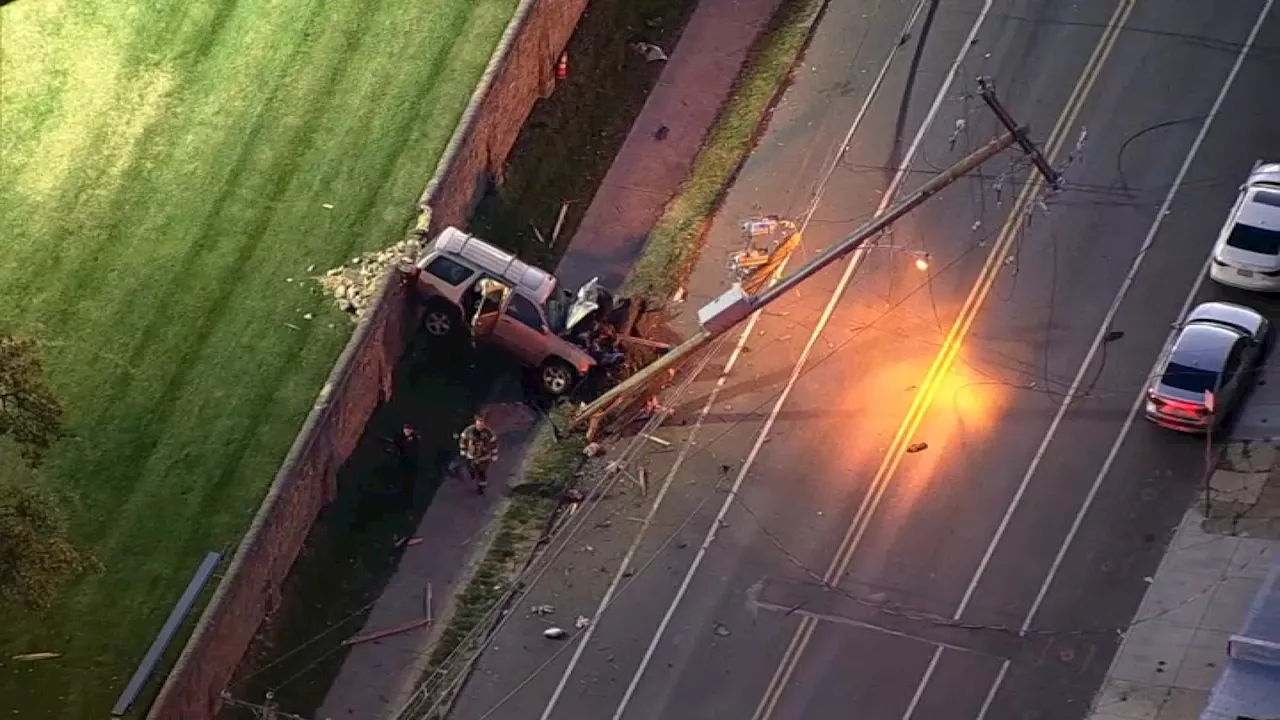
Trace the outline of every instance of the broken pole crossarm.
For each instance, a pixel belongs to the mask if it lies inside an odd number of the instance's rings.
[[[987,77],[978,77],[979,95],[1009,132],[1014,133],[1017,142],[1023,151],[1030,159],[1049,185],[1055,190],[1060,189],[1061,175],[1055,170],[1041,151],[1030,138],[1027,127],[1019,127],[1011,115],[996,95],[993,85]]]
[[[832,263],[858,248],[937,193],[1015,143],[1017,133],[1009,132],[996,138],[932,178],[909,196],[840,241],[810,262],[778,282],[754,299],[752,305],[757,310],[775,300]]]

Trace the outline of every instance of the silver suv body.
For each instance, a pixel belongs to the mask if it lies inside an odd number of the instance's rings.
[[[432,336],[443,337],[468,329],[476,340],[497,345],[525,365],[537,369],[539,386],[552,395],[563,395],[596,366],[595,357],[569,339],[608,296],[594,280],[575,294],[561,288],[553,275],[525,263],[509,253],[451,226],[439,233],[418,263],[417,285],[427,304],[422,328]]]

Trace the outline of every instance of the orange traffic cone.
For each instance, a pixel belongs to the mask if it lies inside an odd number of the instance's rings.
[[[561,54],[555,68],[555,75],[558,80],[566,80],[568,73],[568,57],[567,50]]]

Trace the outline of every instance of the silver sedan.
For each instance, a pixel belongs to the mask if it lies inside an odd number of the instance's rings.
[[[1224,302],[1210,302],[1199,305],[1190,313],[1157,363],[1147,389],[1146,416],[1159,425],[1183,432],[1204,433],[1217,429],[1245,397],[1265,357],[1270,331],[1269,321],[1251,308]]]

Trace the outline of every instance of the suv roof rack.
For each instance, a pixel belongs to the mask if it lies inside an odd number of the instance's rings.
[[[509,253],[474,236],[468,234],[455,227],[446,227],[432,244],[433,249],[442,254],[458,256],[485,272],[514,286],[522,288],[542,302],[546,302],[557,284],[555,278],[547,272],[526,263]]]

